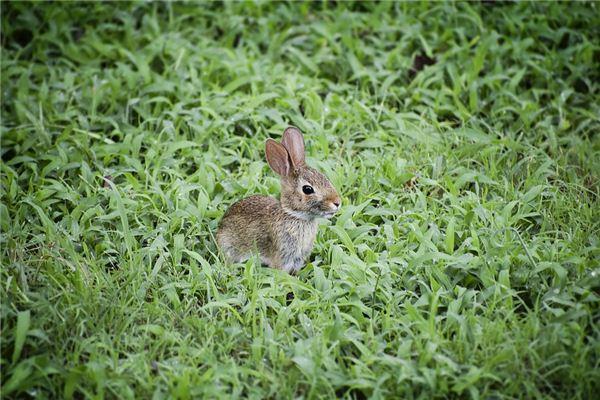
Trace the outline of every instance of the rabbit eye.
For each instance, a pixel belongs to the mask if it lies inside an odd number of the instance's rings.
[[[304,185],[302,188],[303,193],[309,195],[314,193],[314,188],[309,185]]]

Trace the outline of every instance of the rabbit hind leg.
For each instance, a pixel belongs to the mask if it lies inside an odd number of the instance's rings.
[[[235,246],[232,240],[226,235],[218,235],[217,239],[219,248],[228,260],[234,263],[242,262],[247,260],[252,254],[248,251],[244,251]]]

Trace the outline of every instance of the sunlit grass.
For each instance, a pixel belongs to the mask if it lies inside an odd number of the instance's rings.
[[[302,4],[50,4],[2,3],[1,243],[2,395],[8,397],[75,398],[205,398],[240,396],[259,398],[593,398],[600,382],[599,306],[600,272],[598,193],[600,109],[600,14],[595,3],[478,4],[344,3]],[[326,173],[342,194],[343,211],[332,221],[322,223],[310,262],[296,277],[262,267],[254,259],[242,265],[227,265],[219,258],[213,237],[219,218],[230,204],[251,193],[278,195],[278,181],[264,161],[264,139],[277,138],[290,123],[306,133],[308,163]]]

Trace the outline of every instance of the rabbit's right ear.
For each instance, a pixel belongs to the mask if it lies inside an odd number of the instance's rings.
[[[302,166],[305,162],[305,148],[304,139],[302,134],[300,130],[296,127],[290,126],[284,131],[282,140],[282,144],[288,152],[290,156],[292,163],[295,168]]]
[[[266,155],[267,161],[271,168],[279,175],[283,177],[288,175],[291,169],[290,166],[289,156],[288,152],[284,146],[272,139],[267,139],[265,145]]]

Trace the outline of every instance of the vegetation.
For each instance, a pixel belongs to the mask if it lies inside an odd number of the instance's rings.
[[[205,398],[224,397],[281,398],[593,398],[600,383],[600,259],[599,242],[600,100],[600,15],[597,3],[205,3],[2,3],[1,242],[1,376],[3,397],[70,398]],[[260,266],[257,260],[230,266],[219,257],[213,238],[217,223],[229,204],[252,193],[278,195],[278,180],[264,162],[264,139],[278,137],[289,123],[306,133],[309,163],[326,173],[342,194],[342,211],[333,221],[323,221],[310,262],[296,277]]]

